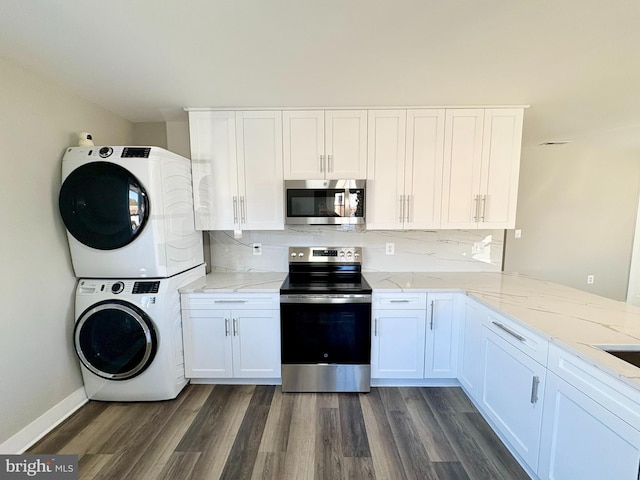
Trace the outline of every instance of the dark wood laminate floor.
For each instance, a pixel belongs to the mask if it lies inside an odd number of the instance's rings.
[[[499,440],[460,388],[373,388],[370,394],[282,394],[280,387],[244,385],[189,385],[175,401],[134,403],[89,402],[26,453],[70,453],[79,455],[80,479],[148,480],[245,479],[389,479],[442,479],[446,480],[487,479],[525,479],[529,478]]]

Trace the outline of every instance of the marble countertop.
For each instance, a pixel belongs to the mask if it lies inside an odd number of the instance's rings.
[[[449,291],[462,292],[478,300],[490,308],[529,328],[550,341],[568,349],[596,367],[620,379],[640,391],[640,368],[635,367],[599,349],[596,345],[627,345],[640,347],[640,308],[583,291],[517,274],[505,273],[473,273],[365,272],[364,275],[376,292],[431,291]],[[215,272],[180,289],[181,292],[222,293],[238,292],[253,293],[278,293],[287,272],[255,272],[219,273]]]
[[[213,272],[179,289],[180,293],[279,293],[280,287],[287,275],[287,272]]]

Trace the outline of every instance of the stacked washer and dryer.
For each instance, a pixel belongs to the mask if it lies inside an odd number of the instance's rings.
[[[158,147],[70,147],[62,160],[62,185],[59,198],[60,213],[66,227],[72,263],[78,282],[75,299],[74,346],[79,359],[86,392],[89,399],[109,401],[147,401],[174,399],[189,381],[185,377],[179,288],[205,275],[202,234],[195,230],[190,160]]]

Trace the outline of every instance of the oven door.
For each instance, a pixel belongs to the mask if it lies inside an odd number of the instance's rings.
[[[371,295],[351,295],[344,297],[317,295],[281,295],[281,348],[283,392],[299,391],[330,392],[341,391],[370,391],[371,331]]]

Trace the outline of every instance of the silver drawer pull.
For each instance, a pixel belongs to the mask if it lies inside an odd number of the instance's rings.
[[[214,300],[214,303],[235,304],[240,303],[246,303],[249,301],[247,300]]]
[[[531,404],[535,404],[537,402],[538,398],[538,389],[540,381],[539,377],[534,375],[532,383],[531,400]]]
[[[407,299],[392,299],[391,298],[390,303],[408,303],[411,301]]]
[[[522,336],[500,323],[495,321],[492,321],[493,324],[502,330],[518,340],[522,342],[526,341],[525,337]]]

